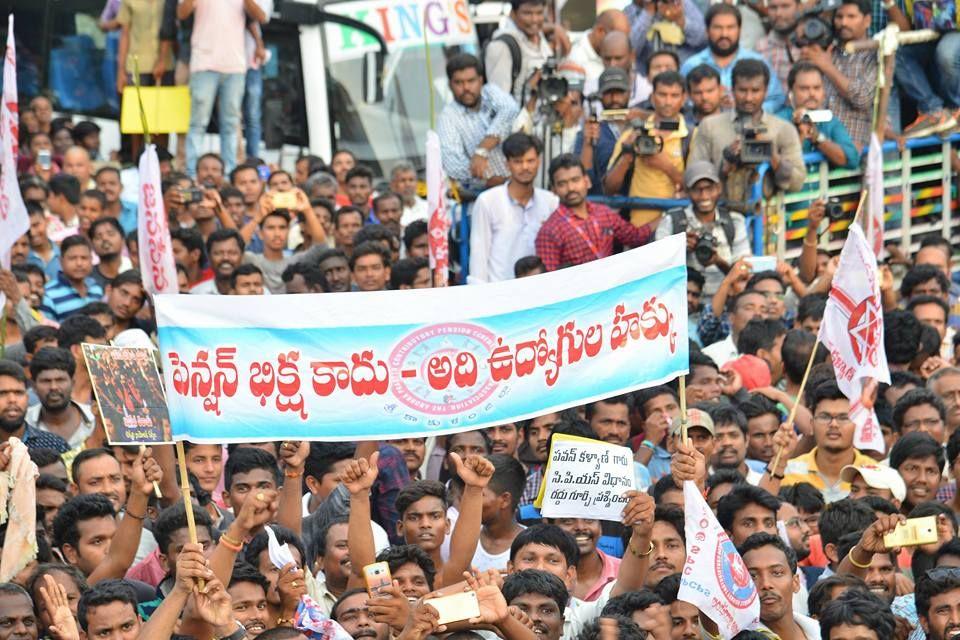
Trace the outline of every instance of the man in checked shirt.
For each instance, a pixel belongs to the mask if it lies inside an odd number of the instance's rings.
[[[634,227],[606,206],[588,202],[586,198],[591,182],[578,158],[571,154],[562,154],[552,161],[549,172],[551,187],[560,200],[560,205],[541,227],[535,242],[537,255],[542,259],[549,272],[562,267],[582,264],[612,255],[615,239],[624,245],[633,247],[645,244],[653,238],[654,228],[649,225]]]

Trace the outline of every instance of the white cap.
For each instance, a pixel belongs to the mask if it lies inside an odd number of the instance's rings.
[[[873,488],[889,490],[895,499],[902,502],[906,495],[906,487],[902,478],[896,470],[884,465],[847,465],[842,468],[840,476],[842,481],[849,482],[858,474],[863,478],[867,485]]]
[[[153,350],[157,349],[156,345],[152,342],[146,333],[141,329],[134,328],[123,331],[116,335],[110,343],[114,346],[133,348],[148,348]]]

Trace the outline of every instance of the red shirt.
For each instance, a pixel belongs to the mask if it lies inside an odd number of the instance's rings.
[[[564,205],[560,205],[542,226],[535,241],[536,253],[543,261],[548,272],[562,267],[582,264],[612,255],[615,239],[624,245],[639,246],[647,243],[654,235],[650,226],[634,227],[606,206],[587,202],[588,217],[582,220]]]

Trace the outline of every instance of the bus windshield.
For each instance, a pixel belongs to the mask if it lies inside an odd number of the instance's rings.
[[[327,64],[327,95],[334,148],[347,148],[360,160],[383,175],[399,161],[410,161],[419,169],[423,168],[426,132],[431,126],[431,95],[436,116],[450,97],[445,74],[446,59],[459,52],[477,53],[477,38],[464,0],[441,2],[434,0],[360,0],[327,4],[323,10],[361,20],[378,31],[387,42],[388,54],[382,65],[382,94],[376,88],[374,56],[379,47],[375,40],[361,31],[344,25],[327,23],[322,30]]]

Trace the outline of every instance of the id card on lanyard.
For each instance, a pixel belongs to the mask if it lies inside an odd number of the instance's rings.
[[[595,259],[600,259],[604,257],[599,248],[584,230],[573,221],[571,215],[567,214],[564,218],[568,224],[581,238],[587,245],[593,254]],[[595,237],[600,238],[601,234],[597,221],[593,218],[588,217],[588,220],[583,222],[590,224],[594,232]]]

